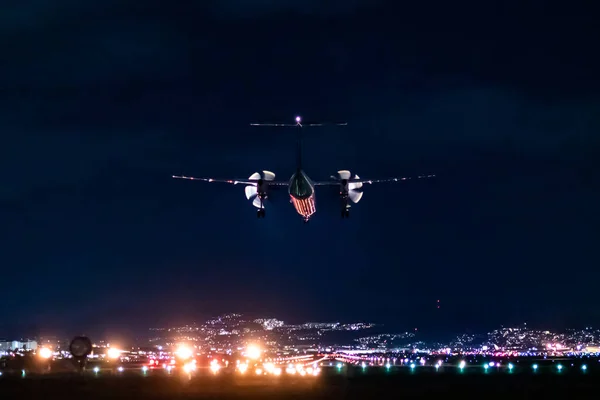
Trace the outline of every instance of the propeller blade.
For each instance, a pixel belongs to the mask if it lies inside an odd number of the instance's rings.
[[[363,195],[363,192],[361,192],[354,190],[350,190],[348,194],[349,197],[352,202],[357,203],[359,202]]]
[[[359,189],[363,187],[363,183],[361,182],[350,182],[348,185],[348,189],[350,190]],[[356,175],[355,174],[354,179],[360,179],[358,175]]]
[[[264,180],[269,181],[274,181],[276,174],[270,171],[262,170],[263,174]]]
[[[337,172],[339,173],[338,174],[340,179],[350,179],[351,177],[351,172],[347,170],[341,170]]]
[[[253,180],[257,180],[261,179],[261,176],[259,172],[256,172],[254,173],[248,178]]]
[[[261,199],[257,196],[256,196],[253,201],[252,204],[257,208],[261,208]],[[264,207],[264,202],[263,205]]]
[[[245,194],[248,200],[250,200],[257,195],[257,190],[256,186],[252,185],[249,185],[245,187]]]

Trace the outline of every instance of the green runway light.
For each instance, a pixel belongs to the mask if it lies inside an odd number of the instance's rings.
[[[581,366],[582,371],[585,372],[587,369],[587,364],[586,366],[585,364]]]
[[[560,372],[561,372],[563,368],[564,367],[560,364],[558,364],[557,368],[559,373]]]
[[[511,362],[510,364],[509,362],[508,367],[509,372],[513,372],[512,371],[514,367],[514,366]]]
[[[537,364],[533,364],[532,367],[535,373],[536,370],[537,372],[538,366]]]

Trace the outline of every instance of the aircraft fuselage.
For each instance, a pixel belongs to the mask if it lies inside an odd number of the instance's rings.
[[[303,218],[306,223],[316,211],[315,190],[313,183],[307,175],[299,168],[296,173],[291,177],[289,185],[289,191],[290,199],[296,210]]]

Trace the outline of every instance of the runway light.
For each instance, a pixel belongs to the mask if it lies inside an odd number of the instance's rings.
[[[51,358],[53,353],[52,352],[49,348],[44,347],[40,349],[38,353],[39,357],[43,359],[47,359]]]
[[[338,369],[341,369],[343,365],[341,364],[343,363],[338,363],[337,366]]]
[[[361,366],[363,369],[366,368],[366,363],[364,362],[362,362]]]
[[[125,369],[121,366],[119,367],[118,368],[118,372],[123,372],[124,370]]]
[[[459,365],[460,370],[462,371],[465,367],[466,366],[466,362],[463,360],[462,360]]]
[[[213,359],[211,362],[210,369],[215,375],[220,369],[221,368],[217,361]]]
[[[487,373],[487,371],[489,367],[489,365],[487,364],[484,365],[484,369]]]
[[[142,368],[142,372],[145,374],[146,372],[147,374],[148,368],[147,366],[143,366]]]
[[[183,368],[186,373],[189,373],[196,370],[196,365],[192,362],[185,364]]]
[[[512,363],[509,363],[508,365],[508,369],[511,373],[514,367]]]
[[[561,364],[559,364],[558,363],[557,368],[560,373],[562,371],[563,367]]]
[[[581,366],[582,371],[584,371],[584,373],[587,369],[587,364],[586,366],[585,364]]]
[[[414,362],[413,364],[412,362],[410,365],[411,370],[414,370],[415,366]]]
[[[255,371],[256,375],[261,375],[263,374],[263,370],[261,368],[257,368]]]
[[[243,364],[239,364],[237,368],[238,368],[239,372],[243,374],[247,371],[248,367],[248,364],[244,363]]]
[[[532,367],[534,371],[537,371],[538,367],[538,365],[537,364],[533,364]]]
[[[272,363],[266,363],[262,366],[264,366],[264,370],[268,373],[272,373],[275,368],[274,364]]]
[[[99,374],[100,369],[99,367],[94,367],[93,372],[97,374],[98,372]]]

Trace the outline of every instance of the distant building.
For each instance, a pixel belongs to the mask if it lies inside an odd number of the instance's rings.
[[[27,340],[25,341],[8,341],[0,342],[0,351],[4,352],[14,350],[36,350],[38,346],[37,341]]]

